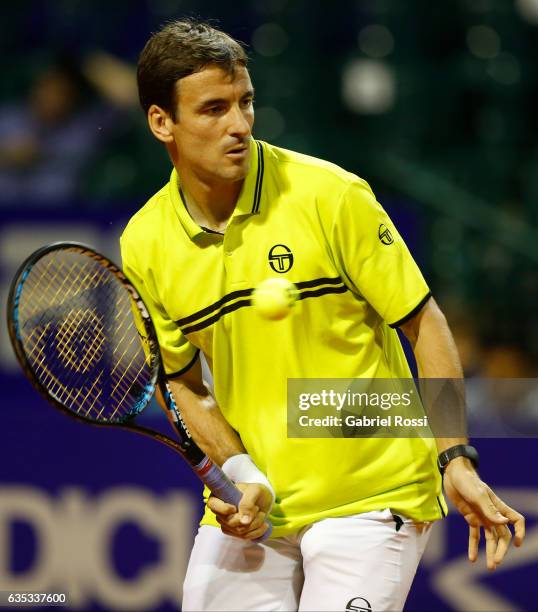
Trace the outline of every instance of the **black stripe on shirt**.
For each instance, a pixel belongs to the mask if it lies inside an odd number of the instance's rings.
[[[263,181],[264,167],[264,160],[263,147],[260,142],[256,141],[256,144],[258,152],[258,166],[255,186],[254,193],[254,198],[253,202],[252,213],[256,213],[259,211],[259,207],[261,198],[261,193]]]
[[[188,316],[176,321],[176,324],[181,327],[184,325],[191,323],[205,317],[225,304],[237,298],[251,295],[254,289],[250,288],[248,289],[238,290],[225,295],[216,302]]]
[[[198,358],[200,351],[200,349],[196,349],[195,353],[192,359],[191,360],[185,367],[178,371],[173,373],[167,374],[166,373],[166,377],[167,379],[174,378],[180,376],[189,370],[194,364]]]
[[[304,291],[300,292],[298,299],[301,300],[312,297],[318,297],[323,295],[332,294],[338,294],[347,292],[347,286],[343,285],[335,287],[323,287],[319,289],[313,290]]]
[[[330,277],[324,277],[326,278],[321,278],[308,281],[304,281],[296,283],[295,284],[298,290],[305,288],[313,287],[321,285],[338,285],[344,283],[340,277],[328,278]]]
[[[215,234],[222,236],[224,236],[224,232],[213,230],[204,226],[200,226],[202,230],[203,230],[208,233]]]
[[[193,333],[207,327],[220,319],[223,315],[243,307],[251,306],[252,302],[250,297],[255,290],[252,288],[232,292],[224,296],[214,303],[188,316],[176,321],[176,324],[180,327],[183,334]],[[328,294],[334,294],[343,293],[347,290],[341,278],[325,278],[315,279],[296,283],[296,287],[300,290],[298,298],[300,300],[312,297],[317,297]]]
[[[232,304],[227,305],[222,308],[214,315],[198,323],[188,327],[182,329],[183,334],[193,333],[211,325],[220,319],[224,315],[246,306],[250,306],[252,302],[251,299],[247,299],[243,300],[240,300]]]
[[[396,328],[402,325],[408,321],[416,315],[423,307],[432,296],[430,290],[426,295],[412,311],[398,321],[388,325],[392,328]]]

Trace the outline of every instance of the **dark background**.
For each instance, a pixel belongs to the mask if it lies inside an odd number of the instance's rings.
[[[538,70],[538,2],[534,0],[455,0],[436,4],[420,0],[308,1],[304,0],[92,2],[25,2],[0,8],[0,294],[3,317],[8,286],[16,267],[31,250],[57,239],[84,240],[117,259],[117,238],[127,219],[167,180],[171,168],[163,148],[152,139],[136,100],[132,70],[149,33],[166,20],[187,15],[208,19],[248,45],[256,94],[256,137],[332,161],[366,178],[401,230],[452,326],[468,377],[534,378],[538,365],[538,329],[534,320],[538,290]],[[185,562],[199,509],[197,483],[172,452],[126,433],[95,431],[66,420],[40,401],[17,371],[3,324],[0,330],[0,373],[3,390],[0,447],[0,589],[68,591],[72,608],[146,608],[178,605]],[[478,440],[484,478],[529,518],[529,539],[493,576],[486,573],[483,560],[472,566],[465,561],[466,535],[463,520],[454,515],[437,527],[408,603],[408,610],[503,610],[535,608],[538,541],[534,526],[538,503],[534,440]],[[537,417],[537,400],[528,409]]]

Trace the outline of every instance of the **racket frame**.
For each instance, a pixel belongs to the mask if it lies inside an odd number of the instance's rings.
[[[181,443],[161,433],[136,423],[134,421],[151,400],[159,384],[162,392],[171,393],[163,379],[161,356],[155,331],[148,311],[141,297],[120,268],[108,258],[102,255],[89,246],[78,242],[64,241],[49,244],[35,251],[26,258],[19,267],[10,286],[7,305],[7,322],[8,332],[18,361],[26,376],[38,393],[62,412],[72,418],[97,427],[115,427],[137,432],[148,437],[155,438],[162,443],[185,456],[191,465],[197,465],[199,457],[189,458],[189,449],[193,446],[181,436]],[[100,421],[83,416],[69,409],[45,386],[40,383],[36,373],[23,348],[18,316],[19,301],[25,281],[34,265],[46,255],[57,250],[71,250],[94,259],[112,273],[121,283],[129,293],[141,315],[150,348],[151,360],[151,377],[144,389],[143,394],[135,408],[121,421],[112,423]],[[178,420],[182,418],[176,408]],[[183,428],[188,432],[187,428],[181,420]],[[170,396],[169,401],[174,401]]]

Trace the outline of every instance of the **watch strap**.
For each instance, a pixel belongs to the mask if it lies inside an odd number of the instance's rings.
[[[441,473],[443,474],[446,467],[451,460],[460,456],[470,459],[475,469],[478,469],[479,463],[479,454],[475,447],[469,445],[461,444],[450,447],[438,454],[438,466]]]

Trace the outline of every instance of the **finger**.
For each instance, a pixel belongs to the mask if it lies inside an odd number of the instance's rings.
[[[260,493],[260,486],[249,486],[244,491],[238,506],[238,511],[241,516],[241,522],[244,524],[250,524],[258,512],[259,508],[256,503],[258,497]]]
[[[495,554],[497,547],[497,539],[496,534],[493,529],[494,528],[484,527],[484,533],[486,541],[486,561],[488,570],[492,571],[496,569],[495,558]]]
[[[260,526],[253,530],[249,531],[241,537],[245,539],[252,540],[256,540],[261,537],[262,537],[265,532],[267,531],[268,527],[267,523],[262,523]]]
[[[236,514],[236,520],[230,524],[230,521],[226,517],[222,520],[217,519],[220,525],[221,531],[226,534],[236,537],[241,537],[249,530],[249,526],[242,525],[239,521],[239,515]]]
[[[263,524],[266,516],[266,513],[262,512],[258,512],[251,523],[251,524],[246,527],[245,528],[247,532],[257,529]]]
[[[262,522],[263,524],[263,519],[259,519],[258,515],[254,518],[252,522],[248,524],[243,524],[241,520],[241,516],[237,513],[236,513],[230,517],[221,517],[217,516],[217,520],[221,527],[223,527],[234,532],[234,535],[241,535],[246,533],[254,528],[257,528]]]
[[[259,507],[255,505],[253,506],[247,506],[239,509],[240,522],[244,525],[249,526],[255,518],[259,511]]]
[[[479,510],[483,516],[484,522],[494,524],[505,524],[509,522],[509,519],[501,513],[500,509],[495,505],[494,500],[490,496],[488,491],[478,497],[477,503]]]
[[[468,557],[471,562],[475,562],[478,556],[478,551],[480,539],[480,528],[475,526],[469,526],[469,536]]]
[[[231,527],[225,524],[221,524],[221,531],[227,535],[238,538],[246,540],[256,539],[265,533],[268,527],[266,523],[262,522],[260,526],[259,524],[255,529],[251,529],[250,525],[246,526],[241,525],[235,527]]]
[[[496,506],[508,519],[514,526],[515,537],[514,538],[514,545],[517,547],[521,546],[525,536],[525,520],[524,516],[509,506],[498,497],[494,492],[490,490],[490,494],[493,499]]]
[[[236,527],[241,526],[240,516],[238,513],[234,513],[231,515],[216,515],[216,518],[220,525],[226,526],[226,527],[235,529]]]
[[[509,547],[512,536],[510,529],[506,526],[503,525],[495,528],[498,538],[496,551],[494,557],[494,563],[497,565],[501,563],[504,558]]]
[[[486,484],[484,494],[480,496],[481,508],[485,518],[495,524],[505,524],[510,521],[505,511],[512,510],[498,498],[494,492]]]
[[[234,505],[227,503],[220,499],[214,496],[210,496],[207,503],[208,507],[215,513],[223,516],[227,516],[236,513],[237,509]]]
[[[513,520],[515,534],[514,541],[514,545],[517,547],[521,546],[525,537],[525,518],[520,514],[514,511],[519,517]]]
[[[236,537],[241,537],[241,534],[239,534],[234,530],[228,528],[224,525],[221,526],[221,531],[225,534],[229,536]]]

